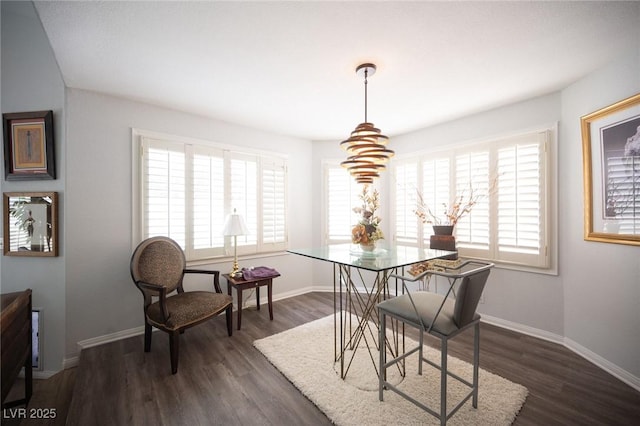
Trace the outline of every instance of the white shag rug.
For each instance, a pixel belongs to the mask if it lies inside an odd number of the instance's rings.
[[[308,398],[325,413],[332,422],[338,425],[439,425],[438,420],[392,391],[384,390],[384,401],[379,402],[375,368],[365,347],[359,348],[345,380],[340,379],[339,365],[334,365],[333,314],[326,317],[254,342],[254,346]],[[511,425],[529,393],[525,387],[480,369],[478,409],[473,409],[470,399],[447,422],[452,425]],[[398,387],[434,409],[439,411],[440,381],[439,371],[423,362],[423,376],[417,374],[417,352],[407,358],[407,376],[402,380],[392,366],[387,373],[399,376],[389,379],[392,383],[401,382]],[[454,407],[469,390],[456,379],[448,378],[447,406]],[[448,362],[449,370],[470,381],[472,377],[472,365],[450,356]],[[439,351],[425,346],[425,357],[439,363]],[[414,348],[416,343],[407,337],[406,349]],[[377,352],[373,352],[374,360],[378,363]]]

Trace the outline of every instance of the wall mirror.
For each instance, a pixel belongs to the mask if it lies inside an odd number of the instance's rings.
[[[4,236],[3,247],[4,255],[13,256],[58,256],[57,192],[12,192],[4,194],[3,206],[4,218]]]

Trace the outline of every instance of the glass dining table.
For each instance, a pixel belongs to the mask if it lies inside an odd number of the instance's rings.
[[[339,369],[341,378],[345,379],[358,348],[362,346],[368,351],[374,369],[379,375],[377,362],[379,349],[378,314],[376,307],[378,303],[394,294],[398,294],[398,287],[402,285],[396,282],[395,288],[390,289],[389,281],[392,274],[404,274],[404,268],[413,264],[449,256],[456,252],[431,249],[422,249],[410,246],[396,245],[385,248],[377,248],[373,251],[363,251],[359,246],[351,244],[336,244],[318,247],[287,250],[292,254],[304,256],[333,264],[334,308],[334,363],[340,363]],[[385,342],[392,354],[397,354],[401,349],[399,333],[396,326]]]

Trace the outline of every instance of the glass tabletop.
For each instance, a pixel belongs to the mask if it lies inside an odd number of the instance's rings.
[[[348,244],[336,244],[312,248],[294,249],[287,250],[290,253],[300,255],[316,259],[349,266],[375,271],[383,271],[413,264],[450,255],[456,253],[450,251],[430,249],[422,249],[415,247],[398,245],[385,248],[376,248],[373,252],[363,251],[358,245]]]

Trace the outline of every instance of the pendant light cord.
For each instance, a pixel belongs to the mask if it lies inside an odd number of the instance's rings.
[[[368,72],[368,68],[365,68],[364,73],[364,77],[365,77],[364,81],[365,91],[365,106],[364,104],[365,119],[364,121],[366,124],[367,120],[367,86],[368,82],[367,80]]]

